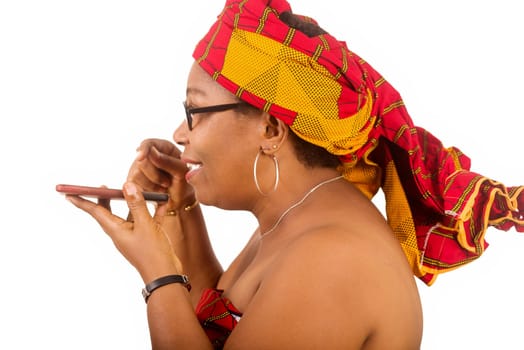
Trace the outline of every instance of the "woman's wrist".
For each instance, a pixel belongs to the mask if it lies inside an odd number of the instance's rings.
[[[191,211],[196,208],[199,204],[198,200],[194,198],[193,199],[187,202],[188,203],[183,205],[179,208],[167,208],[165,216],[178,216],[184,213],[190,212]]]
[[[178,264],[175,260],[179,258],[173,256],[171,257],[166,256],[160,257],[164,255],[159,252],[158,254],[150,259],[142,266],[137,267],[137,269],[145,285],[146,284],[150,283],[154,280],[167,275],[180,275],[184,274],[182,266],[180,262]]]
[[[172,275],[167,275],[156,279],[145,285],[145,286],[142,290],[142,294],[146,303],[147,303],[148,299],[152,292],[159,288],[167,285],[176,283],[181,284],[189,291],[191,290],[191,284],[189,283],[189,279],[187,275],[171,274]]]

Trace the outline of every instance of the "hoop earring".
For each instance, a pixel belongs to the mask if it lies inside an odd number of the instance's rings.
[[[272,191],[267,193],[264,193],[261,189],[257,176],[257,168],[260,155],[262,153],[262,149],[260,149],[255,159],[253,169],[254,182],[258,191],[261,195],[266,196],[275,191],[277,188],[279,181],[279,167],[277,158],[273,155],[271,155],[273,161],[275,166],[275,180]]]

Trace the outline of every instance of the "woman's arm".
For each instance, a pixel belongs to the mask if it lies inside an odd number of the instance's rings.
[[[137,269],[145,285],[157,279],[169,275],[179,275],[185,273],[185,269],[175,253],[169,237],[166,232],[162,223],[165,207],[159,207],[157,211],[158,216],[151,217],[141,192],[141,188],[129,182],[124,185],[124,194],[133,218],[132,222],[119,217],[112,214],[107,203],[97,204],[77,196],[67,196],[66,198],[79,208],[90,214],[110,237],[121,254]],[[148,320],[152,345],[154,350],[173,349],[189,349],[193,350],[212,349],[212,345],[201,327],[194,311],[189,292],[183,284],[177,283],[172,283],[160,287],[152,291],[147,300]]]
[[[149,329],[152,347],[153,350],[174,349],[189,349],[193,350],[214,349],[198,320],[195,314],[187,289],[183,286],[179,284],[170,284],[155,290],[148,299],[147,312]]]
[[[188,170],[186,166],[180,159],[180,152],[173,143],[166,140],[149,139],[142,142],[138,150],[138,154],[129,171],[128,180],[136,183],[145,190],[152,191],[167,192],[170,197],[166,207],[163,217],[158,220],[168,236],[175,252],[184,267],[184,273],[190,277],[192,286],[191,297],[193,305],[196,305],[203,288],[214,288],[223,271],[221,266],[211,246],[202,212],[199,205],[193,206],[196,202],[193,189],[185,180],[185,174]],[[171,215],[165,215],[171,211]]]
[[[199,205],[189,211],[182,210],[175,216],[165,216],[162,224],[166,231],[166,233],[169,237],[175,253],[179,258],[184,269],[184,273],[190,277],[192,289],[190,293],[193,307],[195,307],[201,295],[204,288],[215,288],[222,273],[222,268],[212,248],[209,238],[200,206]]]

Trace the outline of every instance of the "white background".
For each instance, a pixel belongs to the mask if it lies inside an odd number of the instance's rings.
[[[221,9],[223,1],[102,1],[15,0],[0,2],[0,143],[1,149],[0,268],[0,349],[143,349],[150,348],[139,274],[122,258],[95,222],[65,201],[54,189],[57,182],[121,187],[140,140],[147,137],[170,138],[175,127],[182,121],[185,84],[193,47],[209,27]],[[294,0],[295,12],[313,16],[326,29],[373,65],[402,93],[414,122],[439,136],[446,146],[456,145],[473,159],[473,170],[510,185],[524,184],[524,165],[522,161],[524,55],[522,49],[524,22],[517,1],[378,1]],[[523,323],[524,305],[524,236],[515,232],[488,231],[489,250],[477,261],[457,271],[441,276],[431,288],[419,283],[423,303],[425,326],[422,349],[524,349]],[[228,213],[205,207],[211,237],[221,262],[228,264],[257,225],[246,213]]]

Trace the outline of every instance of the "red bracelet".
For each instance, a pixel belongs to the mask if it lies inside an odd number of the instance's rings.
[[[146,285],[142,290],[142,294],[146,303],[149,297],[154,290],[158,288],[169,284],[176,283],[180,283],[184,285],[190,292],[191,286],[188,277],[185,275],[168,275],[163,277],[156,279]]]

